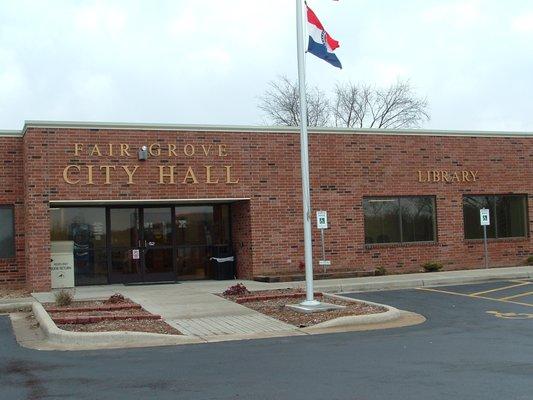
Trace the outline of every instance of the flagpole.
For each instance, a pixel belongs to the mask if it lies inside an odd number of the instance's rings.
[[[300,304],[307,306],[314,306],[321,303],[314,299],[313,276],[312,240],[311,221],[311,213],[309,167],[308,145],[306,89],[305,70],[304,36],[303,27],[303,11],[302,0],[296,0],[297,36],[298,77],[299,81],[300,111],[300,136],[301,158],[302,191],[304,229],[304,255],[305,267],[306,289],[306,300]]]

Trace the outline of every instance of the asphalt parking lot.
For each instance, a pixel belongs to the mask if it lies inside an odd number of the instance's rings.
[[[78,352],[36,351],[19,347],[12,334],[9,319],[0,316],[0,399],[271,399],[428,400],[437,399],[502,400],[531,400],[533,390],[533,281],[513,280],[470,285],[347,294],[352,297],[385,303],[426,316],[428,321],[420,325],[385,330],[168,347]]]

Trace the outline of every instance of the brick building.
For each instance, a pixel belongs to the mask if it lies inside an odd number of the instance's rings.
[[[46,122],[27,122],[21,132],[0,131],[0,286],[26,286],[34,291],[51,289],[50,257],[55,242],[72,242],[76,285],[213,278],[210,256],[235,256],[237,278],[290,279],[303,275],[303,238],[298,130],[290,128],[198,126]],[[492,219],[488,230],[491,267],[521,265],[533,252],[532,228],[533,202],[528,198],[533,195],[533,135],[529,133],[321,129],[310,131],[311,191],[313,210],[328,210],[329,226],[325,233],[326,258],[332,261],[327,273],[336,276],[373,274],[377,267],[384,267],[388,273],[418,272],[424,262],[439,261],[446,270],[483,267],[482,231],[479,222],[479,208],[489,208]],[[314,257],[317,274],[323,271],[317,262],[321,258],[320,233],[314,228]]]

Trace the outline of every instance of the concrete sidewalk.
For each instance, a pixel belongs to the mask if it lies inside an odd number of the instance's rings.
[[[266,283],[242,280],[233,281],[200,281],[171,284],[131,286],[116,285],[77,287],[74,292],[76,300],[105,298],[115,293],[120,293],[140,304],[148,311],[162,316],[165,321],[186,334],[208,340],[218,336],[237,335],[251,335],[264,333],[291,332],[296,335],[301,334],[295,327],[264,315],[239,304],[224,299],[216,295],[237,282],[243,282],[249,290],[257,290],[287,288],[305,288],[305,282]],[[482,270],[454,271],[444,272],[343,279],[321,280],[315,281],[315,290],[331,293],[410,288],[478,282],[494,279],[525,279],[533,277],[533,267],[516,267]],[[52,292],[32,294],[39,302],[50,302],[54,300]]]

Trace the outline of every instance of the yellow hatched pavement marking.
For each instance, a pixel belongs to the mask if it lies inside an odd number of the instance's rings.
[[[521,283],[493,289],[489,290],[482,291],[469,294],[472,296],[478,296],[484,294],[491,293],[499,291],[513,288],[523,286],[529,285],[531,283],[527,282],[523,282]]]
[[[527,292],[515,295],[504,297],[499,299],[502,300],[507,300],[516,298],[531,295],[533,295],[533,291],[529,291],[531,292]]]
[[[461,293],[442,290],[433,289],[429,288],[417,288],[417,290],[428,291],[453,295],[471,298],[475,298],[489,300],[494,301],[511,304],[515,304],[525,306],[533,307],[533,304],[506,300],[481,296],[478,295],[466,294]]]

